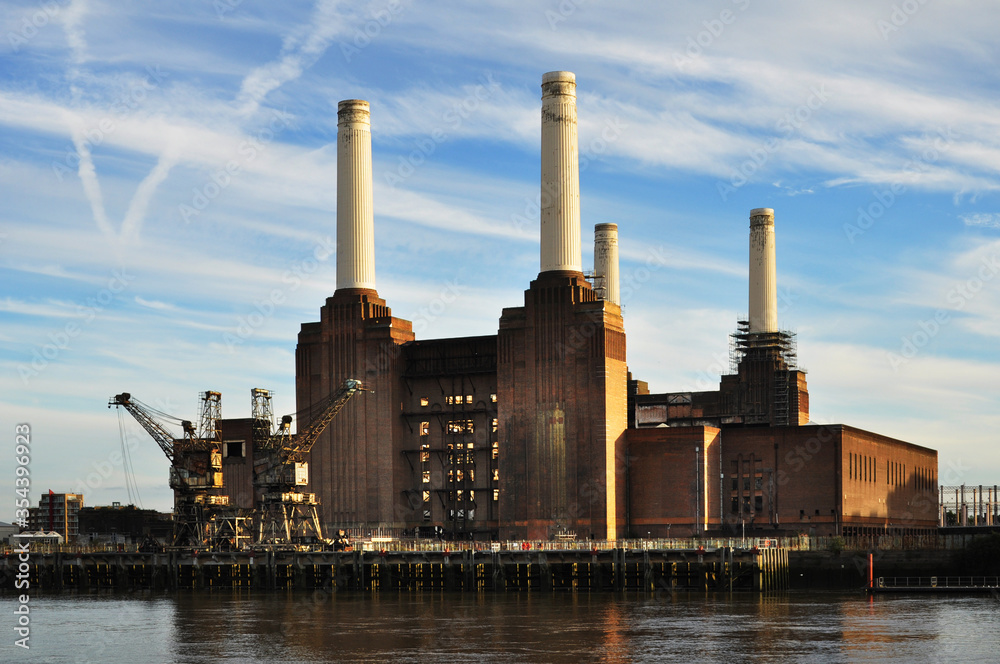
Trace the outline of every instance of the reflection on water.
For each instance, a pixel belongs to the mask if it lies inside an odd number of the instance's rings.
[[[314,593],[258,595],[194,592],[171,595],[113,595],[32,597],[31,651],[14,648],[10,629],[1,649],[2,661],[49,662],[316,662],[339,661],[382,662],[683,662],[786,661],[861,662],[996,661],[1000,635],[1000,602],[988,597],[868,597],[857,595],[795,593],[775,596],[514,593],[454,594],[432,593],[380,594]],[[10,619],[15,602],[4,596],[0,609]]]

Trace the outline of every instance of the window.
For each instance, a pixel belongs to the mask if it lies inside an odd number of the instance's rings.
[[[242,441],[225,441],[223,447],[224,457],[231,458],[241,458],[245,457],[245,443]]]
[[[492,477],[493,481],[499,481],[499,470],[497,469],[493,469],[492,472]]]
[[[499,496],[500,490],[497,488],[493,490],[493,498],[494,502],[499,500]]]
[[[748,477],[744,477],[743,480],[743,489],[747,491],[750,489],[750,478]]]
[[[422,474],[422,482],[425,483],[430,483],[431,478],[431,474],[430,471],[423,471]]]
[[[474,469],[470,469],[467,471],[468,473],[470,483],[475,481],[475,471]]]
[[[498,441],[494,441],[492,444],[492,457],[494,460],[498,458]]]
[[[496,403],[497,401],[497,397],[496,393],[491,393],[490,398],[490,399],[492,403]]]
[[[474,449],[474,443],[472,442],[468,442],[466,447],[468,448],[466,449]],[[470,456],[470,463],[471,461],[471,454]]]
[[[762,512],[762,496],[756,496],[754,502],[754,508],[757,513]]]
[[[763,489],[762,488],[763,478],[759,476],[755,478],[755,490],[759,491]]]
[[[431,510],[428,509],[423,511],[423,520],[426,521],[431,521]]]
[[[463,419],[461,420],[450,420],[447,424],[447,433],[452,434],[469,434],[474,433],[474,422],[470,419]]]
[[[420,400],[420,406],[423,407],[427,407],[429,404],[429,399],[426,397],[421,397]]]
[[[739,497],[732,497],[731,502],[731,512],[734,514],[739,513]]]
[[[473,404],[473,395],[470,394],[465,396],[465,403],[468,404]]]
[[[738,491],[738,478],[734,477],[733,477],[731,481],[732,483],[732,491]]]
[[[429,422],[425,421],[420,423],[419,436],[425,436],[429,435]]]
[[[498,419],[493,417],[492,422],[492,432],[497,432],[498,428]]]
[[[429,445],[427,444],[421,444],[420,461],[423,463],[430,461]]]
[[[426,490],[425,489],[422,493],[422,499],[424,503],[428,503],[430,502],[431,492]]]

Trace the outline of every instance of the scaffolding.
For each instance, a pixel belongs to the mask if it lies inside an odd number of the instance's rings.
[[[737,322],[737,330],[730,335],[729,346],[730,372],[741,376],[740,410],[746,424],[758,424],[789,425],[797,422],[797,415],[791,418],[791,390],[798,387],[792,374],[797,371],[797,342],[795,333],[789,331],[765,332],[751,332],[748,317],[741,317]]]

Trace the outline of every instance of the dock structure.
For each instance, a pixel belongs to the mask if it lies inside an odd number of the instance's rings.
[[[878,577],[867,590],[871,594],[893,594],[912,593],[935,594],[992,594],[1000,599],[1000,576],[930,576],[928,577]]]
[[[742,550],[725,547],[711,550],[646,549],[540,550],[481,550],[304,552],[275,550],[208,553],[179,550],[162,553],[65,553],[33,554],[30,563],[31,587],[46,590],[161,590],[243,588],[254,590],[405,591],[437,590],[482,592],[491,591],[740,591],[762,592],[788,589],[788,557],[785,549]],[[4,589],[12,590],[17,561],[8,557],[0,562],[0,580]]]

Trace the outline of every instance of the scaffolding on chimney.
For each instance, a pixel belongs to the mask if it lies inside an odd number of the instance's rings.
[[[773,391],[770,396],[760,392],[760,386],[750,386],[744,396],[744,421],[749,424],[763,424],[790,425],[790,405],[791,373],[797,370],[797,342],[795,333],[788,331],[754,333],[750,331],[749,316],[738,319],[736,332],[730,334],[730,374],[738,374],[740,365],[747,361],[756,366],[774,365],[773,378]],[[771,407],[767,407],[767,401],[771,402]]]

